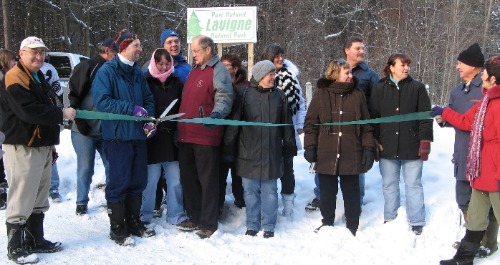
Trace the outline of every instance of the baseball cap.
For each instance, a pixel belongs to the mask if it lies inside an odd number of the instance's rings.
[[[31,36],[26,38],[21,42],[20,49],[21,51],[24,47],[31,48],[43,48],[48,49],[45,45],[42,39],[39,38],[34,36]]]

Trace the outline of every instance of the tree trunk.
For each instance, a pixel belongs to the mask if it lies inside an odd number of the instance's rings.
[[[11,38],[10,36],[10,32],[9,9],[9,0],[2,0],[3,21],[3,29],[4,41],[4,45],[6,49],[10,49],[10,42]]]

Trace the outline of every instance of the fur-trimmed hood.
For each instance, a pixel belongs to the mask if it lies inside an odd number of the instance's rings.
[[[286,69],[296,77],[300,74],[300,71],[296,65],[287,59],[284,59],[284,64]]]

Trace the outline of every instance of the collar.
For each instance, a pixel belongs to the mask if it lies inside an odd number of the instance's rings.
[[[496,85],[491,88],[487,90],[483,88],[483,93],[487,94],[490,99],[493,99],[500,98],[500,85]]]
[[[202,71],[203,70],[208,66],[210,67],[214,67],[214,65],[220,61],[220,60],[217,54],[215,54],[209,61],[202,65],[196,65],[196,67],[200,67]]]
[[[369,67],[365,61],[363,61],[355,67],[352,69],[355,69],[359,67],[360,68],[366,71]]]
[[[131,66],[133,66],[135,62],[131,61],[127,59],[123,56],[121,54],[117,54],[120,61],[125,64]]]

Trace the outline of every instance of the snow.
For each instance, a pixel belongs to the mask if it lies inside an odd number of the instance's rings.
[[[58,167],[61,180],[60,191],[64,199],[62,203],[56,204],[52,203],[45,220],[45,235],[48,240],[63,242],[63,251],[50,254],[37,254],[42,264],[241,264],[438,264],[439,260],[451,258],[455,252],[451,244],[461,238],[465,231],[455,202],[453,170],[450,160],[453,148],[454,130],[436,127],[429,161],[424,163],[423,179],[427,222],[422,235],[415,237],[407,223],[405,206],[398,209],[398,219],[383,225],[383,199],[380,174],[377,162],[366,176],[366,193],[360,221],[360,228],[356,237],[352,236],[342,220],[344,209],[340,191],[338,196],[335,226],[322,228],[317,234],[313,232],[321,223],[321,212],[306,212],[304,208],[313,198],[314,177],[308,171],[309,165],[305,160],[301,151],[295,159],[296,194],[294,222],[288,222],[285,217],[279,216],[274,239],[264,239],[261,232],[255,237],[245,236],[245,212],[235,207],[229,184],[227,192],[224,213],[220,221],[218,231],[209,239],[201,240],[193,232],[182,232],[165,222],[164,218],[154,219],[151,225],[157,232],[156,236],[149,238],[135,238],[135,247],[119,246],[108,238],[109,224],[103,190],[96,188],[96,184],[104,183],[104,172],[100,158],[96,159],[96,170],[89,203],[89,215],[75,216],[76,182],[76,157],[71,142],[69,130],[61,132],[61,144],[57,147],[59,154]],[[0,225],[0,234],[5,235],[0,242],[0,264],[7,264],[5,226]],[[487,258],[475,260],[476,264],[500,264],[500,256],[498,252]],[[5,215],[0,213],[0,222],[5,223]],[[404,206],[404,189],[402,185],[402,204]]]

